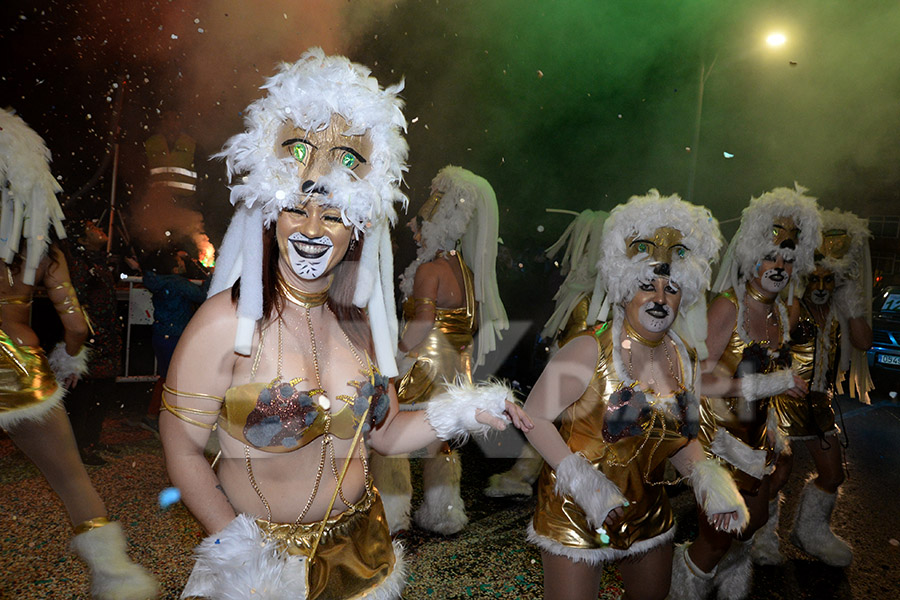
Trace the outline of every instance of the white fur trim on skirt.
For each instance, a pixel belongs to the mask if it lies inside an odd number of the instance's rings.
[[[576,548],[562,544],[555,540],[539,534],[534,530],[533,523],[529,521],[527,529],[527,540],[541,549],[553,555],[567,558],[575,562],[581,562],[591,565],[597,565],[607,562],[611,562],[645,553],[663,544],[672,542],[675,532],[675,525],[663,533],[646,540],[638,541],[625,550],[611,548],[599,549],[592,549]]]
[[[62,404],[63,399],[68,391],[60,384],[57,391],[39,403],[20,408],[16,408],[2,412],[0,412],[0,428],[7,430],[13,430],[19,424],[25,421],[41,421],[56,407]]]
[[[206,537],[195,550],[196,562],[180,598],[201,598],[213,600],[306,600],[306,557],[294,556],[278,550],[276,541],[267,539],[250,515],[240,514],[220,532]],[[395,540],[393,544],[396,561],[394,569],[382,583],[359,600],[397,600],[406,584],[406,567],[402,545]]]

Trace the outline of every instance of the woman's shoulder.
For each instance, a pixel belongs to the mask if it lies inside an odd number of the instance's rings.
[[[209,298],[202,303],[191,320],[191,324],[196,328],[200,327],[204,329],[227,329],[233,334],[236,327],[238,318],[236,305],[231,299],[231,290],[227,289]]]

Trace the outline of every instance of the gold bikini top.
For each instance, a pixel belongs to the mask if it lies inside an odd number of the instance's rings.
[[[353,410],[354,398],[342,397],[346,402],[340,410],[330,415],[330,424],[327,410],[309,395],[310,390],[301,389],[304,378],[296,378],[289,381],[275,381],[271,383],[255,382],[237,386],[227,389],[217,425],[234,438],[256,449],[267,452],[289,452],[303,447],[328,431],[340,439],[352,439],[359,421]]]

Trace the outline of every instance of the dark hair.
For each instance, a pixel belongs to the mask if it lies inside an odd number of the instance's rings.
[[[359,234],[358,241],[351,243],[343,258],[334,268],[334,276],[326,304],[335,315],[341,327],[353,343],[372,355],[374,350],[367,316],[365,310],[353,305],[359,262],[364,242],[364,234]],[[278,268],[279,252],[274,221],[263,230],[262,308],[263,318],[269,321],[282,314],[284,300],[278,289]],[[232,302],[237,303],[240,296],[240,278],[231,289]]]
[[[179,263],[174,252],[168,249],[160,249],[146,256],[142,261],[142,267],[146,270],[151,270],[161,274],[172,274],[179,265]]]

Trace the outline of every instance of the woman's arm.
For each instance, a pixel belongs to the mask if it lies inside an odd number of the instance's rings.
[[[859,350],[865,351],[871,348],[873,340],[873,333],[871,328],[866,321],[864,317],[857,317],[849,319],[848,324],[850,339],[852,346]]]
[[[741,531],[746,525],[749,519],[749,514],[743,499],[730,474],[714,459],[707,457],[699,441],[694,438],[668,459],[679,473],[690,480],[697,501],[702,507],[710,523],[718,529],[726,531]]]
[[[592,379],[599,355],[598,345],[594,337],[585,335],[577,337],[565,345],[548,364],[531,391],[525,404],[525,410],[534,422],[534,429],[525,436],[552,468],[556,469],[561,461],[572,453],[560,435],[554,423],[562,412],[581,397]]]
[[[438,293],[440,279],[437,265],[431,262],[420,265],[416,271],[413,289],[413,297],[417,300],[415,304],[415,315],[412,321],[408,323],[400,341],[398,347],[402,352],[407,352],[414,348],[425,339],[434,324],[436,301]]]
[[[89,331],[84,316],[72,285],[67,263],[61,250],[55,246],[51,246],[52,259],[48,261],[48,265],[42,283],[46,287],[48,296],[58,313],[64,329],[64,340],[66,353],[71,356],[78,355],[88,337]]]
[[[209,396],[222,398],[231,383],[236,357],[233,346],[236,324],[236,313],[231,301],[229,289],[204,302],[186,328],[176,348],[169,368],[166,385],[172,392],[164,392],[163,400],[168,406],[160,413],[160,433],[170,480],[180,491],[183,502],[208,533],[214,533],[226,526],[236,515],[203,452],[222,403]]]
[[[508,389],[501,384],[474,386],[461,390],[466,397],[451,398],[449,394],[443,393],[431,399],[429,410],[400,411],[393,384],[388,388],[391,404],[386,420],[370,432],[369,445],[380,454],[387,455],[404,454],[418,450],[438,440],[448,440],[468,432],[482,433],[490,429],[504,430],[509,422],[522,431],[529,431],[533,424],[522,408],[508,398]],[[451,432],[446,432],[449,417]]]

